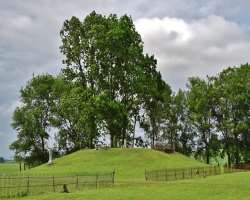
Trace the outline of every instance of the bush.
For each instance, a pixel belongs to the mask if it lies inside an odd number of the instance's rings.
[[[0,157],[0,163],[4,163],[5,161],[3,157]]]

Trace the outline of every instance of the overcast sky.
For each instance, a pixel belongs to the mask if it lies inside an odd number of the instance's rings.
[[[174,90],[185,87],[188,77],[212,75],[217,73],[225,67],[250,62],[250,0],[244,0],[153,0],[70,0],[10,0],[0,0],[0,156],[10,157],[12,153],[8,149],[9,144],[15,139],[15,132],[10,126],[12,114],[19,101],[19,90],[33,74],[46,72],[54,74],[60,72],[62,56],[59,51],[60,42],[59,33],[64,20],[74,15],[82,19],[89,13],[94,10],[99,13],[106,14],[115,13],[119,15],[127,14],[131,15],[138,31],[141,35],[145,46],[145,51],[155,55],[158,60],[158,67],[164,78]]]

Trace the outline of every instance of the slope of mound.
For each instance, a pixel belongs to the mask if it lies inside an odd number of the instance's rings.
[[[65,156],[54,160],[54,164],[49,166],[46,164],[40,166],[32,169],[29,172],[37,174],[82,174],[86,172],[89,173],[107,172],[116,171],[116,178],[120,180],[128,180],[135,179],[139,180],[144,179],[144,175],[145,169],[177,168],[203,166],[204,164],[180,154],[176,153],[172,154],[167,154],[162,152],[156,151],[149,149],[110,149],[106,150],[82,150]]]

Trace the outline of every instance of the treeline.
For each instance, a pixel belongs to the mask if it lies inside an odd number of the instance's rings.
[[[2,157],[0,157],[0,163],[4,163],[5,161],[6,160]]]
[[[60,49],[64,56],[62,72],[56,76],[46,74],[34,76],[21,91],[21,106],[17,107],[13,115],[12,127],[18,132],[17,140],[10,145],[11,149],[15,151],[15,158],[32,164],[46,162],[48,158],[47,144],[53,140],[56,154],[69,153],[84,148],[93,148],[107,137],[111,147],[122,147],[147,146],[149,141],[152,148],[158,142],[165,142],[177,151],[205,159],[208,164],[212,157],[227,155],[229,164],[249,160],[249,151],[250,138],[249,134],[250,82],[250,68],[248,64],[233,68],[228,68],[215,77],[209,77],[205,80],[198,78],[189,78],[187,90],[180,90],[175,94],[161,76],[160,72],[156,68],[157,62],[154,56],[143,53],[143,43],[140,36],[135,29],[132,19],[126,15],[119,17],[115,15],[103,16],[93,12],[81,21],[75,17],[65,21],[60,34],[62,41]],[[145,133],[145,137],[136,137],[135,132],[136,127],[142,127]],[[56,138],[51,139],[53,132]]]

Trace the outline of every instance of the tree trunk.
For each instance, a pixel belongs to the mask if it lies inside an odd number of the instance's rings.
[[[227,152],[228,162],[228,167],[231,167],[231,156],[229,152]]]
[[[45,152],[45,146],[44,137],[41,137],[42,145],[42,150],[44,154]]]
[[[154,148],[155,146],[156,131],[156,125],[154,117],[152,120],[152,139],[151,148]]]
[[[209,152],[206,157],[206,163],[209,164],[210,164],[210,159]]]
[[[110,136],[110,145],[112,149],[114,146],[113,147],[114,143],[114,137],[111,133]]]
[[[171,150],[175,151],[175,142],[174,139],[175,141],[174,137],[175,133],[172,131],[171,130],[170,138],[170,142]]]
[[[155,145],[155,137],[153,132],[152,139],[151,148],[154,149]]]
[[[135,145],[135,134],[136,120],[136,116],[134,116],[134,123],[133,130],[133,134],[132,138],[133,136],[132,141],[132,146],[134,149]]]
[[[206,157],[206,164],[209,164],[210,162],[210,157],[208,145],[206,144],[205,150],[206,152],[205,151]]]
[[[116,139],[114,134],[112,134],[114,133],[110,134],[110,140],[111,148],[113,148],[117,147]]]
[[[122,145],[120,146],[125,147],[126,147],[127,143],[126,145],[126,128],[122,128]]]
[[[235,163],[238,164],[240,163],[239,148],[239,143],[238,139],[237,134],[234,134],[235,142],[236,146],[235,157]]]
[[[92,150],[94,147],[93,141],[93,137],[90,137],[89,146]]]

